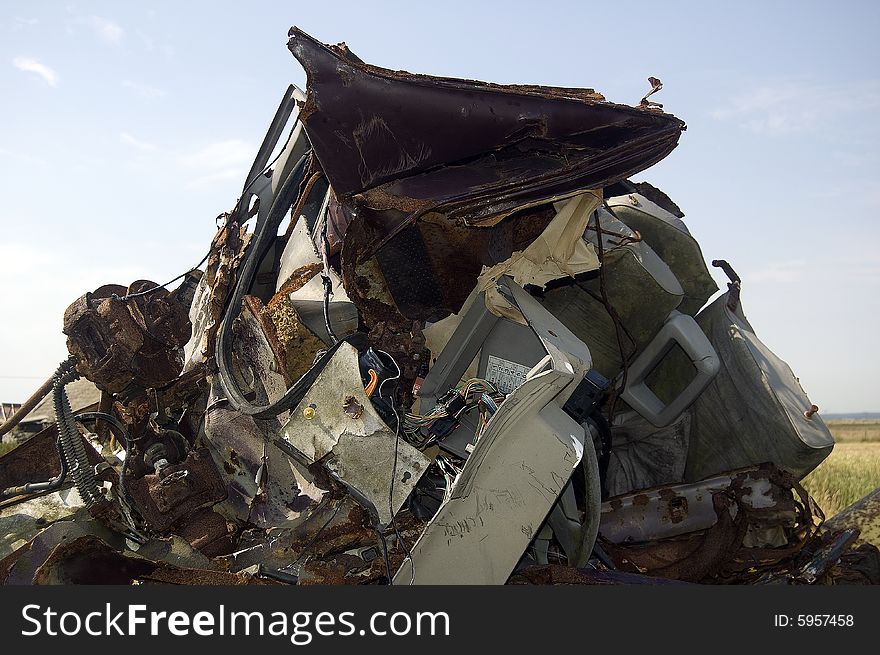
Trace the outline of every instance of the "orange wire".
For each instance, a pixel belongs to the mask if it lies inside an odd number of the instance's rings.
[[[364,390],[367,396],[371,397],[375,391],[378,383],[378,376],[377,372],[373,369],[369,369],[368,373],[370,378],[370,380]]]

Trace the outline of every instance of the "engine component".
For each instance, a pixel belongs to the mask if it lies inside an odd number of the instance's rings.
[[[191,326],[186,309],[172,293],[150,281],[141,280],[134,283],[127,289],[118,285],[106,285],[82,296],[68,307],[64,315],[64,332],[68,337],[67,343],[69,351],[77,358],[77,370],[104,391],[117,394],[133,384],[142,388],[156,388],[170,383],[176,379],[183,369],[183,347],[190,338]]]
[[[136,479],[126,478],[123,483],[136,508],[153,529],[158,532],[164,532],[177,522],[195,510],[224,500],[227,494],[226,487],[220,479],[215,466],[207,449],[201,448],[190,452],[182,463],[173,465],[168,464],[159,467],[156,473],[148,474]]]

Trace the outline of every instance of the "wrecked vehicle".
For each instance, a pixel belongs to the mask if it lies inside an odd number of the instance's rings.
[[[0,458],[0,580],[7,584],[78,583],[273,584],[453,584],[666,582],[812,584],[845,581],[875,582],[873,546],[852,547],[856,529],[829,530],[799,481],[830,453],[834,440],[790,369],[761,343],[743,312],[741,281],[727,262],[712,261],[731,277],[727,292],[707,303],[718,290],[679,209],[662,191],[629,179],[673,151],[686,125],[646,97],[634,107],[609,103],[595,90],[500,85],[387,70],[361,62],[345,45],[326,46],[293,27],[288,47],[307,72],[307,89],[287,88],[234,207],[224,216],[206,257],[174,290],[147,280],[103,286],[73,301],[63,317],[70,356],[18,414],[51,393],[56,422]],[[64,389],[81,377],[101,390],[98,405],[73,408]]]

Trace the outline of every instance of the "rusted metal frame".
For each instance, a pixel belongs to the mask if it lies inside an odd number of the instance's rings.
[[[57,426],[52,424],[0,458],[0,487],[5,488],[23,485],[34,480],[44,480],[59,475],[61,468],[59,460],[55,455],[56,451]],[[89,462],[93,466],[104,461],[102,457],[85,438],[81,436]],[[13,504],[19,500],[15,499],[5,502],[2,506]]]
[[[233,335],[232,324],[241,311],[243,299],[250,287],[260,262],[274,243],[279,224],[294,201],[294,193],[298,192],[300,184],[305,175],[307,155],[303,155],[274,197],[272,204],[263,220],[258,222],[254,232],[254,238],[243,261],[234,290],[228,299],[217,337],[216,353],[220,383],[232,407],[246,415],[255,416],[262,414],[275,415],[289,407],[287,395],[276,403],[265,406],[253,406],[244,396],[238,388],[233,377],[232,348]]]
[[[145,475],[135,480],[127,478],[123,481],[127,494],[136,504],[138,511],[153,529],[160,533],[165,532],[199,508],[214,504],[226,498],[227,490],[221,481],[208,451],[204,448],[192,451],[183,462],[165,467],[160,473]]]
[[[245,201],[250,197],[249,190],[257,180],[267,169],[271,165],[269,158],[279,140],[284,128],[296,106],[295,87],[291,84],[287,89],[271,122],[270,127],[266,134],[245,180],[242,193],[231,214],[231,220],[241,225],[247,220],[246,215],[249,203]]]
[[[593,157],[588,174],[580,172],[533,175],[525,179],[516,178],[505,182],[461,191],[459,186],[452,191],[436,193],[426,199],[394,195],[386,188],[396,184],[404,193],[409,185],[421,182],[420,178],[431,176],[429,172],[396,181],[354,197],[353,201],[360,219],[374,222],[373,237],[364,243],[358,261],[369,258],[408,225],[413,224],[429,212],[441,213],[454,221],[475,224],[497,215],[505,216],[530,205],[536,205],[556,197],[570,195],[573,190],[603,187],[628,177],[666,157],[676,145],[680,129],[670,128],[659,134],[651,134],[631,141]],[[393,208],[392,198],[401,197],[413,204],[416,210],[407,212],[400,218],[380,226],[376,218],[382,211]],[[390,199],[380,205],[374,199],[383,196]]]

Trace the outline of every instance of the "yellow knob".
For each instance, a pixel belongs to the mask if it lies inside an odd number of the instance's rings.
[[[303,409],[303,415],[304,419],[308,420],[312,420],[315,416],[316,412],[314,407],[310,406]]]

